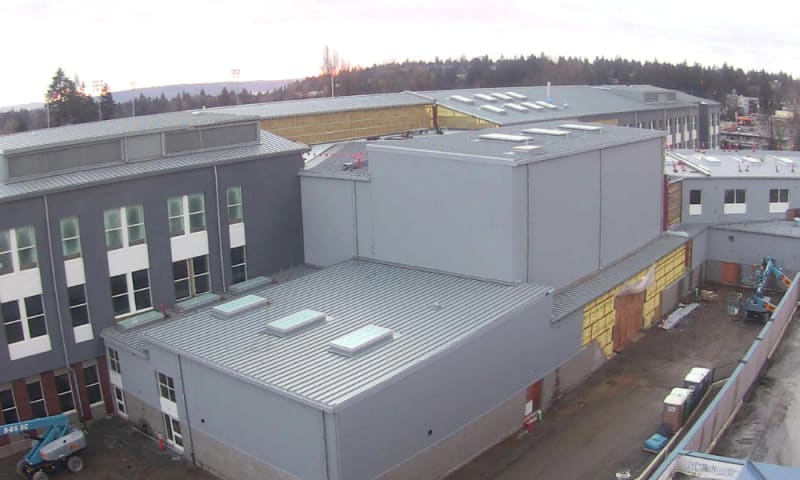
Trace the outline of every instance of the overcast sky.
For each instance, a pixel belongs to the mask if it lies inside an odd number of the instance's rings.
[[[130,89],[132,80],[140,87],[231,80],[231,69],[239,68],[241,81],[297,78],[319,74],[322,48],[327,44],[352,65],[368,65],[392,61],[487,55],[494,57],[545,53],[550,56],[611,57],[720,65],[726,62],[735,67],[784,71],[800,77],[800,36],[797,32],[797,0],[774,0],[764,4],[735,1],[720,2],[674,0],[666,2],[540,0],[466,0],[450,3],[430,0],[324,0],[190,0],[0,0],[0,29],[3,45],[0,55],[0,106],[41,101],[53,74],[60,65],[70,77],[77,73],[90,91],[93,80],[105,80],[113,91]]]

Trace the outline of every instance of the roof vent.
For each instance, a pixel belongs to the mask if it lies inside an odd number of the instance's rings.
[[[338,338],[330,342],[329,347],[329,351],[348,357],[354,356],[392,340],[394,334],[390,329],[374,325],[368,325]]]
[[[513,97],[513,98],[522,100],[527,99],[527,96],[524,95],[516,92],[510,91],[504,93],[507,95]]]
[[[565,124],[557,126],[559,128],[582,131],[598,131],[602,130],[602,127],[596,125],[578,124]]]
[[[530,152],[538,150],[542,147],[541,146],[535,145],[521,145],[513,147],[513,150],[517,151],[530,153]]]
[[[532,110],[537,111],[544,111],[545,109],[544,107],[536,103],[530,102],[521,102],[521,106],[522,105]]]
[[[229,318],[258,308],[259,307],[268,303],[265,298],[255,295],[247,295],[236,299],[216,306],[211,309],[212,314],[218,318]]]
[[[464,103],[469,104],[473,104],[474,100],[470,98],[464,96],[458,95],[453,95],[447,98],[458,101]]]
[[[491,95],[496,98],[501,100],[508,101],[513,99],[514,97],[507,95],[503,93],[492,93]]]
[[[529,109],[521,105],[513,103],[505,103],[504,106],[510,109],[521,112],[527,112],[528,110]]]
[[[559,108],[558,106],[548,102],[542,101],[536,101],[535,103],[545,108],[549,109],[556,110]]]
[[[486,105],[482,105],[478,108],[485,110],[496,113],[500,114],[504,114],[507,112],[504,109],[493,105],[485,104]]]
[[[309,309],[305,309],[294,313],[290,315],[268,323],[265,331],[276,336],[285,337],[289,336],[312,327],[324,321],[327,317],[324,313]]]
[[[473,95],[474,97],[485,101],[492,102],[496,101],[496,98],[486,94],[485,94],[478,93]]]
[[[565,136],[570,134],[570,132],[562,130],[555,129],[535,128],[528,128],[528,129],[521,130],[526,133],[545,135],[552,136]]]
[[[491,133],[489,134],[483,134],[479,136],[479,139],[492,140],[506,141],[511,142],[516,142],[520,143],[529,141],[534,139],[528,136],[523,135],[519,135],[496,133]]]

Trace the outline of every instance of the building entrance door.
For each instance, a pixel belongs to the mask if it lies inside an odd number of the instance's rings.
[[[645,292],[641,292],[615,296],[615,324],[613,332],[613,350],[616,352],[624,351],[633,335],[641,329],[643,325],[644,300]]]

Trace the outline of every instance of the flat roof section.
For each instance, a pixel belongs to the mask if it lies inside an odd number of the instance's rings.
[[[361,260],[352,260],[292,281],[252,292],[270,301],[268,306],[223,320],[212,316],[211,308],[138,331],[143,343],[152,343],[280,394],[329,411],[408,371],[437,353],[444,352],[519,308],[541,301],[550,291],[549,287],[529,284],[510,285]],[[394,340],[348,358],[330,351],[331,342],[370,325],[375,325],[394,332]],[[267,324],[305,309],[326,313],[330,319],[294,335],[283,338],[263,332]]]
[[[682,149],[667,151],[664,162],[664,174],[671,177],[688,178],[800,178],[800,152],[792,151],[743,150],[739,151],[723,150],[691,150]]]

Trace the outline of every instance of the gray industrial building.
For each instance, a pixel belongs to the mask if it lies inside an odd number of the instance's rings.
[[[231,285],[303,262],[299,182],[296,176],[303,163],[304,146],[261,131],[255,118],[203,112],[183,112],[48,129],[0,137],[0,298],[3,326],[0,332],[0,423],[66,412],[87,418],[115,410],[114,403],[123,393],[110,383],[101,330],[117,323],[133,323],[218,298],[213,292],[223,292]],[[10,438],[0,436],[0,449],[14,449]],[[251,255],[251,245],[259,246]]]

